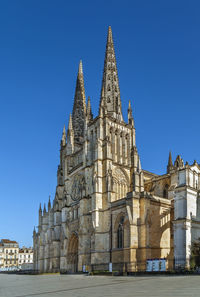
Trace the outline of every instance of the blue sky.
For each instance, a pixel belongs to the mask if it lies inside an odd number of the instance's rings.
[[[160,174],[165,174],[169,150],[171,150],[173,158],[178,154],[191,163],[195,159],[200,162],[199,114],[200,106],[200,1],[153,1],[103,1],[59,1],[42,0],[16,1],[0,1],[0,142],[0,238],[16,239],[22,245],[32,245],[32,229],[38,222],[38,211],[39,203],[47,202],[49,194],[54,199],[56,183],[56,172],[59,161],[59,150],[63,125],[68,123],[69,114],[72,109],[79,60],[83,59],[83,66],[86,92],[91,98],[93,113],[97,115],[99,101],[107,31],[108,25],[112,27],[116,53],[123,112],[126,120],[127,116],[128,99],[131,99],[136,127],[136,140],[142,163],[144,169]]]

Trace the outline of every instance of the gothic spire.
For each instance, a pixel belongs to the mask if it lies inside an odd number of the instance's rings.
[[[106,105],[107,111],[109,113],[113,116],[117,115],[119,119],[123,120],[122,119],[121,103],[119,86],[117,69],[116,62],[112,33],[111,27],[109,26],[108,30],[107,41],[105,57],[104,64],[103,76],[102,85],[100,107],[101,108],[103,104]]]
[[[39,213],[42,213],[41,202],[39,208]]]
[[[91,108],[90,98],[88,95],[87,107],[86,114],[89,121],[93,119],[93,116]]]
[[[170,173],[171,169],[173,169],[173,165],[171,152],[170,150],[169,155],[167,169],[167,173]]]
[[[82,138],[84,134],[84,126],[86,111],[85,92],[84,83],[83,72],[82,61],[80,61],[79,66],[76,84],[75,94],[74,101],[72,116],[72,121],[74,132],[75,142],[80,143],[82,142]]]

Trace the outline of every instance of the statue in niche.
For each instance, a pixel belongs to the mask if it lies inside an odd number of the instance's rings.
[[[93,182],[94,192],[97,191],[98,193],[99,189],[99,185],[98,176],[96,171],[94,171],[93,178]]]
[[[113,189],[113,183],[112,170],[110,168],[107,170],[106,181],[107,185],[107,189],[108,191],[112,191]]]
[[[59,164],[57,173],[58,181],[58,185],[62,185],[63,183],[63,170],[61,166]]]
[[[152,223],[149,209],[148,209],[146,213],[145,224],[146,224],[150,227]]]

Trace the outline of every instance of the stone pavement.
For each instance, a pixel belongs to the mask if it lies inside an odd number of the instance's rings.
[[[126,297],[141,297],[139,296],[147,297],[168,297],[166,296],[174,297],[178,296],[185,297],[200,297],[200,276],[140,276],[123,277],[101,276],[71,275],[55,275],[51,274],[41,275],[12,275],[0,274],[0,297],[56,297],[63,297],[61,296],[70,297],[101,297],[105,296]]]

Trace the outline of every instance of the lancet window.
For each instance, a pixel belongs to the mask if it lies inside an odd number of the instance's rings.
[[[118,227],[117,234],[117,248],[123,248],[124,231],[123,228],[124,230],[123,226],[124,222],[124,217],[121,217],[120,220]]]

